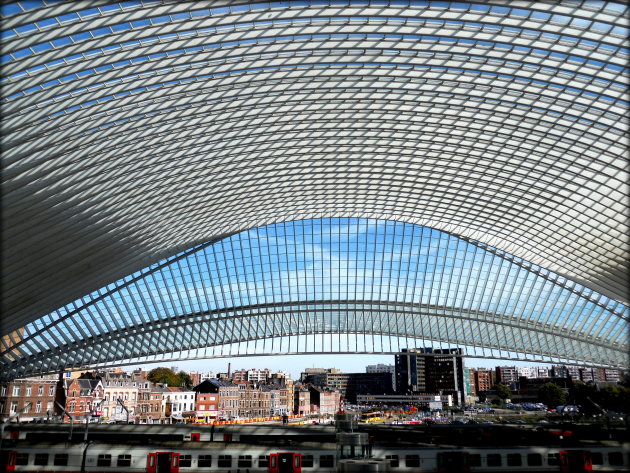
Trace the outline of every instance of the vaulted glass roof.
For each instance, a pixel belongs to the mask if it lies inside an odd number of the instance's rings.
[[[612,346],[627,336],[628,238],[628,13],[625,2],[577,1],[550,3],[524,1],[283,1],[279,2],[67,1],[42,0],[7,3],[2,6],[2,326],[4,363],[14,363],[18,344],[34,370],[91,359],[84,351],[52,355],[48,362],[35,349],[34,323],[41,330],[76,301],[198,245],[211,244],[252,229],[319,218],[367,218],[431,228],[548,273],[578,294],[626,324],[585,332]],[[66,330],[59,340],[59,347],[141,322],[121,311],[121,327],[103,314],[106,328]],[[139,351],[115,348],[112,340],[99,348],[117,359],[139,356]],[[498,349],[524,355],[528,351],[511,338]],[[572,329],[596,325],[600,313],[593,312]],[[579,360],[583,349],[566,348],[565,358]],[[615,354],[601,356],[600,364],[620,365]],[[561,355],[562,349],[534,349],[530,352]],[[155,307],[146,302],[144,318]]]
[[[16,335],[6,356],[12,360],[9,371],[18,374],[106,364],[122,360],[132,363],[178,358],[201,358],[252,354],[358,352],[400,352],[404,348],[423,343],[464,346],[471,356],[624,366],[628,349],[626,334],[629,307],[588,290],[557,275],[498,250],[423,226],[389,221],[344,218],[283,222],[242,232],[213,243],[208,242],[153,265],[77,300],[26,326]]]

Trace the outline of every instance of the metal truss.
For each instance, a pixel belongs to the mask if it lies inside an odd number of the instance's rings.
[[[443,1],[301,1],[279,2],[142,0],[129,2],[44,0],[36,9],[24,1],[2,5],[2,333],[4,362],[30,359],[26,372],[94,358],[78,352],[64,358],[57,350],[155,321],[146,303],[142,317],[85,315],[82,300],[98,312],[94,294],[117,293],[121,282],[193,247],[253,229],[284,222],[325,218],[356,218],[389,220],[433,228],[486,248],[563,286],[574,298],[558,296],[558,305],[532,306],[533,318],[567,328],[567,335],[614,347],[627,347],[629,231],[627,137],[628,127],[628,12],[625,2]],[[531,347],[533,352],[562,357],[563,344],[544,339],[553,349]],[[535,298],[535,289],[516,286],[514,304]],[[580,346],[567,344],[566,358],[587,361]],[[602,365],[620,366],[617,356],[602,354]],[[129,341],[135,348],[124,355],[139,356],[141,340]],[[565,320],[554,313],[590,313]],[[462,313],[477,313],[474,306],[461,306]],[[167,318],[198,312],[186,309]],[[249,339],[227,337],[226,344]]]
[[[201,245],[152,266],[85,297],[4,338],[2,354],[5,376],[13,377],[132,360],[172,359],[184,353],[193,358],[274,352],[281,349],[308,353],[345,352],[399,352],[404,348],[422,343],[469,347],[476,356],[500,356],[513,359],[556,360],[589,365],[624,367],[628,347],[625,330],[630,312],[627,307],[504,253],[448,234],[416,225],[368,219],[319,219],[264,226]]]
[[[309,303],[234,308],[228,311],[200,314],[189,314],[140,326],[133,326],[84,339],[30,356],[6,367],[6,377],[22,377],[37,373],[109,364],[123,360],[153,360],[160,356],[188,352],[204,352],[203,357],[230,356],[242,355],[240,348],[234,351],[225,347],[244,344],[243,353],[266,354],[285,345],[285,352],[304,353],[330,353],[335,339],[337,353],[359,352],[378,352],[397,353],[408,344],[428,340],[459,346],[474,346],[481,355],[511,353],[510,358],[525,360],[561,360],[567,363],[581,363],[594,358],[599,366],[625,367],[625,358],[618,352],[621,347],[590,337],[586,338],[568,334],[559,337],[554,327],[507,318],[500,314],[466,312],[450,307],[426,307],[409,304],[395,304],[385,301],[316,301]],[[249,351],[249,343],[257,341],[263,342],[254,346],[254,352]]]

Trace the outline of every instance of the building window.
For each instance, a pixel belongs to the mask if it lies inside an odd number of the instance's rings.
[[[212,456],[210,455],[200,455],[198,459],[198,467],[211,467],[212,465]],[[219,460],[219,466],[226,466],[221,464],[221,457],[224,457],[220,455]],[[231,457],[229,457],[229,464],[227,464],[228,467],[231,466]]]
[[[26,388],[26,392],[25,396],[30,397],[32,394],[32,388],[31,386],[27,386]]]
[[[48,453],[36,453],[35,456],[34,461],[34,465],[47,465],[48,463]]]
[[[39,385],[41,386],[38,387],[38,396],[43,396],[44,392],[44,386]]]
[[[42,409],[42,401],[37,401],[36,405],[36,409],[35,412],[37,413],[41,413]]]
[[[20,396],[20,386],[14,386],[13,389],[13,396],[15,397]]]
[[[107,467],[111,466],[111,454],[99,454],[97,458],[97,466],[102,467]]]
[[[252,456],[250,455],[239,455],[237,467],[244,467],[248,468],[252,466]]]
[[[231,455],[219,455],[218,460],[218,467],[231,467],[232,461],[232,459]]]
[[[129,454],[120,454],[122,455],[118,455],[117,463],[117,467],[127,467],[131,466],[131,455]]]
[[[49,387],[49,396],[53,396],[55,391],[55,387],[56,386],[52,385],[50,386]]]
[[[47,409],[48,411],[52,410],[53,406],[53,401],[48,401],[47,404]]]
[[[56,453],[54,457],[54,465],[57,466],[67,466],[68,464],[68,454],[66,453]]]
[[[13,414],[17,412],[18,408],[18,401],[12,401],[11,404],[10,413]]]
[[[7,386],[5,386],[3,385],[0,389],[0,396],[7,396]]]

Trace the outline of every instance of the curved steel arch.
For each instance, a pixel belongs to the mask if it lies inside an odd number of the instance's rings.
[[[417,225],[365,219],[315,219],[261,227],[200,245],[104,288],[44,317],[15,335],[2,354],[5,376],[12,377],[89,365],[96,366],[119,361],[169,359],[180,353],[194,353],[193,357],[212,357],[234,353],[266,353],[285,346],[311,353],[372,351],[397,353],[407,346],[424,343],[470,347],[469,354],[547,361],[560,360],[575,363],[624,367],[628,345],[624,332],[630,316],[629,308],[492,247]]]
[[[3,258],[2,335],[13,333],[89,293],[192,246],[255,227],[291,220],[326,217],[358,217],[388,219],[430,226],[520,258],[608,298],[627,304],[628,270],[627,56],[628,50],[627,7],[621,2],[555,4],[497,1],[480,3],[410,1],[405,6],[377,0],[366,3],[299,1],[287,6],[280,2],[179,2],[167,0],[120,4],[109,1],[49,3],[34,10],[17,3],[2,6]],[[5,339],[5,352],[15,342]]]

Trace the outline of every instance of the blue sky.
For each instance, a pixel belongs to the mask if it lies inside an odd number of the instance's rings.
[[[362,355],[350,354],[316,355],[310,354],[306,355],[287,355],[215,359],[211,360],[167,361],[154,364],[137,365],[149,370],[161,366],[169,367],[174,366],[181,370],[203,372],[211,371],[215,373],[227,372],[228,364],[231,363],[231,370],[246,369],[261,369],[268,368],[273,371],[282,371],[289,372],[294,380],[298,378],[305,368],[338,368],[347,373],[364,372],[367,365],[382,364],[394,364],[394,355]],[[519,361],[470,358],[465,358],[464,364],[465,368],[494,368],[498,366],[552,366],[546,364]],[[130,370],[133,368],[124,368]]]
[[[230,351],[219,353],[229,356],[237,352],[253,354],[314,351],[324,353],[334,351],[397,352],[404,348],[427,346],[443,347],[462,346],[444,337],[444,322],[438,322],[429,307],[455,308],[453,321],[471,314],[500,314],[506,321],[533,320],[571,329],[580,328],[623,336],[625,328],[623,319],[611,317],[607,310],[557,283],[565,280],[532,265],[528,270],[488,250],[438,230],[407,223],[369,219],[332,218],[286,222],[247,230],[215,243],[201,245],[152,266],[98,291],[75,304],[84,306],[78,313],[52,330],[62,330],[67,323],[67,336],[78,336],[72,325],[104,331],[119,326],[135,326],[162,320],[174,320],[186,314],[211,312],[225,322],[210,320],[206,333],[229,343],[225,338],[243,330],[261,330],[256,338],[266,336],[267,342],[246,341]],[[303,313],[275,316],[276,308],[288,303],[295,308],[308,302],[326,306],[322,301],[378,304],[378,310],[391,310],[391,302],[413,311],[402,317],[406,328],[423,331],[375,335],[359,325],[358,332],[351,335],[330,335],[345,326],[352,326],[344,310],[328,309],[316,314]],[[258,359],[235,358],[232,367],[284,369],[296,375],[307,366],[336,367],[346,371],[362,371],[367,364],[393,362],[393,355],[307,355],[280,357],[265,356]],[[228,361],[219,359],[210,361],[173,362],[187,369],[225,371]],[[71,312],[76,306],[71,304],[36,325],[42,326]],[[243,322],[234,314],[253,314],[254,320],[262,306],[264,322]],[[498,362],[483,359],[469,361],[468,366],[494,367]],[[212,358],[218,351],[201,347],[193,356]],[[520,346],[521,353],[527,353],[528,341],[508,333]],[[477,328],[472,334],[478,338],[487,332]],[[115,290],[110,296],[100,297],[106,288]],[[446,330],[463,330],[464,323]],[[429,322],[415,324],[414,316]],[[380,324],[377,318],[363,319],[358,319]],[[297,334],[311,333],[311,341]],[[469,347],[467,353],[481,355]],[[609,307],[621,307],[610,300]],[[286,332],[294,335],[280,339]],[[402,326],[395,322],[395,331]]]

